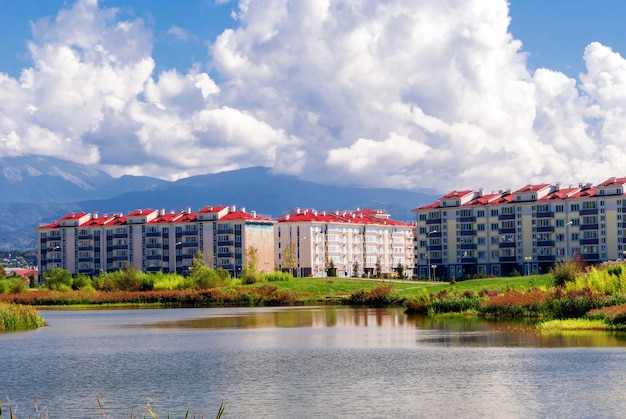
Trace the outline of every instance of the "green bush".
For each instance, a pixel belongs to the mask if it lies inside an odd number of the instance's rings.
[[[348,304],[353,305],[365,305],[379,307],[394,305],[400,305],[405,303],[404,299],[400,297],[392,295],[392,288],[388,285],[379,285],[368,291],[363,289],[355,291],[347,300]]]
[[[28,291],[28,284],[20,277],[9,277],[5,279],[0,279],[0,294],[14,294]]]
[[[551,273],[554,279],[555,286],[560,287],[564,287],[567,283],[571,282],[575,282],[577,278],[582,272],[582,267],[579,261],[573,259],[559,260],[551,270]]]
[[[89,287],[93,288],[91,278],[88,276],[83,274],[79,274],[73,278],[72,285],[72,289],[75,290],[81,290]]]
[[[259,274],[259,281],[264,282],[277,282],[290,281],[294,279],[290,273],[286,272],[276,271],[264,273]]]
[[[72,290],[73,279],[71,274],[67,270],[60,268],[53,268],[43,274],[44,282],[44,286],[51,290],[59,290],[57,291]]]

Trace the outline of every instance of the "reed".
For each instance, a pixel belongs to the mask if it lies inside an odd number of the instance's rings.
[[[8,331],[34,329],[45,325],[45,321],[34,307],[0,302],[0,331]]]

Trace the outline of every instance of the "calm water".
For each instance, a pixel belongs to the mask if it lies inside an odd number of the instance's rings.
[[[0,334],[0,392],[18,407],[17,418],[36,417],[33,395],[43,417],[58,418],[103,418],[95,397],[99,397],[108,418],[128,418],[132,413],[144,415],[147,401],[161,417],[182,418],[188,405],[201,416],[214,417],[222,396],[228,403],[225,418],[482,418],[575,417],[614,418],[626,416],[626,336],[602,332],[544,336],[527,325],[477,321],[435,321],[421,317],[406,317],[399,309],[301,308],[135,310],[87,311],[41,311],[50,326],[35,331]]]

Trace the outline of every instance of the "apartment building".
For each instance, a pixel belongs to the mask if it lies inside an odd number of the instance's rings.
[[[483,190],[468,190],[454,191],[439,198],[437,202],[414,210],[417,219],[415,263],[417,275],[424,278],[463,278],[476,275],[508,275],[515,271],[525,274],[534,272],[543,273],[548,271],[557,261],[576,256],[591,264],[626,256],[626,197],[624,190],[626,179],[613,177],[597,185],[581,184],[564,188],[559,184],[527,185],[515,191],[503,190],[496,193],[485,194]]]
[[[145,272],[176,272],[183,275],[191,266],[194,256],[201,251],[206,263],[216,268],[223,268],[235,276],[239,275],[245,262],[246,249],[253,245],[257,250],[259,270],[272,270],[274,266],[273,229],[274,222],[270,218],[257,216],[255,212],[247,213],[244,208],[239,210],[234,206],[207,206],[194,213],[189,207],[182,211],[166,213],[163,209],[136,210],[126,215],[119,213],[100,215],[96,213],[71,213],[54,222],[37,228],[39,271],[40,275],[55,267],[63,268],[73,274],[97,275],[101,271],[115,271],[131,265]]]
[[[390,219],[390,215],[382,211],[365,209],[348,212],[334,212],[296,209],[277,218],[275,226],[275,257],[279,269],[292,272],[297,276],[326,276],[328,267],[332,261],[338,276],[348,276],[365,274],[374,275],[378,264],[383,273],[393,273],[400,265],[407,274],[411,275],[414,267],[414,225],[408,224]]]

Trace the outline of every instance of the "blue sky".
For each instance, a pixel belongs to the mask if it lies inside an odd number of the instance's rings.
[[[626,148],[626,61],[626,42],[620,32],[626,13],[626,1],[452,0],[437,2],[353,0],[190,0],[183,2],[139,0],[0,0],[0,157],[39,155],[63,158],[102,169],[113,175],[134,174],[174,179],[199,174],[260,165],[315,181],[407,188],[515,188],[530,182],[599,182],[610,176],[619,176]]]

